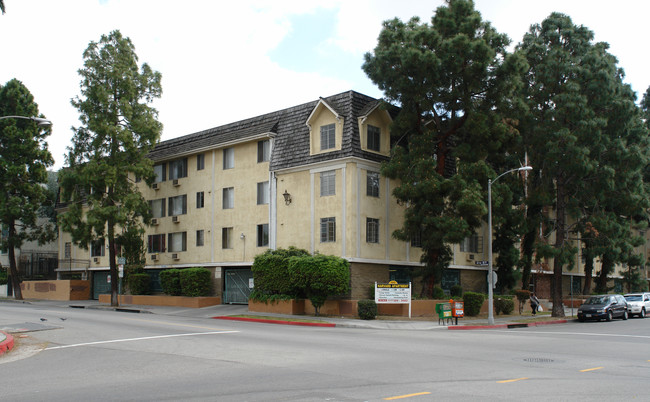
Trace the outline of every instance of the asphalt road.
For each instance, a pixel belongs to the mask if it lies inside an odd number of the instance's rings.
[[[0,328],[23,328],[25,338],[15,335],[18,346],[12,352],[0,357],[0,401],[167,401],[368,401],[391,400],[420,401],[443,400],[465,401],[492,400],[605,401],[650,398],[650,319],[632,319],[625,321],[577,323],[502,330],[451,331],[444,328],[422,331],[303,327],[216,320],[202,318],[0,303]]]

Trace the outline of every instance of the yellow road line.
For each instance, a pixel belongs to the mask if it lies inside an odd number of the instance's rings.
[[[523,377],[521,378],[506,380],[497,381],[497,383],[509,383],[524,380],[528,379],[528,377]]]
[[[592,368],[580,370],[580,372],[586,372],[598,370],[605,368],[603,367],[594,367],[596,368]]]
[[[407,395],[396,396],[392,397],[384,398],[384,400],[394,400],[407,398],[416,396],[427,395],[432,394],[429,392],[419,392],[421,393],[405,394]]]

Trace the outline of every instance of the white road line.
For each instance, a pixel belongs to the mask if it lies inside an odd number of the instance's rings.
[[[587,333],[573,332],[559,332],[537,331],[529,331],[497,330],[485,330],[487,331],[507,333],[524,333],[528,334],[532,333],[539,334],[547,334],[554,335],[552,334],[563,335],[580,335],[589,336],[612,337],[622,337],[635,338],[650,339],[650,335],[637,335],[615,334]]]
[[[205,335],[206,335],[237,333],[241,331],[213,331],[215,332],[210,332],[190,333],[180,334],[164,335],[147,337],[122,339],[103,341],[92,342],[58,346],[49,347],[44,350],[51,350],[85,346],[104,344],[145,340],[179,337]]]

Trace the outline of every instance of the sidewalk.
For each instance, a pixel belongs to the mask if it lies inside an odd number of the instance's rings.
[[[127,313],[155,314],[201,318],[229,317],[238,315],[257,316],[261,318],[245,318],[244,321],[268,321],[270,316],[279,323],[291,324],[291,320],[303,320],[320,321],[333,324],[338,327],[352,328],[404,330],[437,330],[441,329],[458,330],[512,328],[565,323],[574,319],[569,308],[565,312],[566,318],[553,318],[548,315],[539,315],[535,317],[528,315],[495,316],[495,325],[489,326],[487,317],[467,318],[460,318],[457,325],[439,325],[437,317],[413,317],[415,318],[381,316],[374,320],[364,320],[352,318],[325,316],[321,317],[285,315],[280,314],[249,312],[247,305],[219,305],[200,308],[186,308],[162,306],[122,305],[118,307],[113,307],[107,304],[102,304],[95,300],[68,301],[34,300],[16,301],[12,299],[0,299],[0,303],[4,302],[23,303],[64,308],[77,308],[110,310]],[[309,323],[303,323],[298,325],[309,325]]]

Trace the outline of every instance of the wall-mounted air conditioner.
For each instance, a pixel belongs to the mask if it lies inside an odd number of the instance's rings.
[[[180,184],[178,179],[174,179],[173,182],[173,186],[179,186]]]
[[[153,182],[152,187],[154,190],[158,190],[159,188],[159,183],[154,183]]]
[[[472,262],[476,259],[475,258],[474,254],[468,254],[467,253],[466,258],[468,262]]]
[[[178,261],[180,258],[179,254],[175,253],[172,254],[172,259],[176,261]]]
[[[180,221],[180,220],[179,216],[173,216],[172,218],[172,222],[175,223],[179,223]]]
[[[156,218],[152,218],[151,223],[152,226],[157,226],[159,223],[158,219]]]
[[[159,258],[158,254],[152,254],[151,256],[151,260],[153,261],[157,261]]]
[[[98,257],[94,257],[93,260],[94,263],[98,264],[100,262],[100,258]]]

